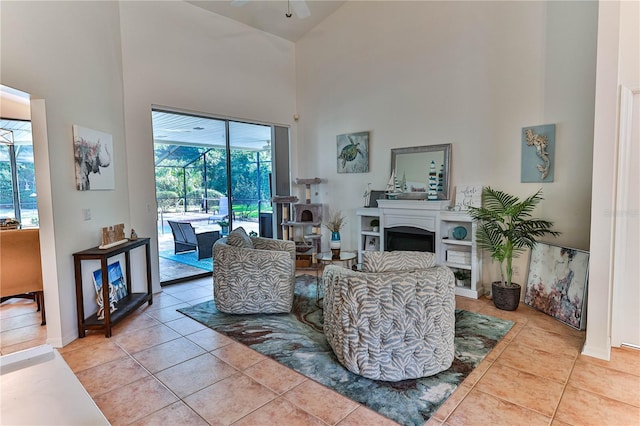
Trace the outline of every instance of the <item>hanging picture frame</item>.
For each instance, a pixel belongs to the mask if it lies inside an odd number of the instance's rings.
[[[111,190],[115,189],[115,176],[113,160],[114,155],[112,135],[99,131],[90,129],[73,124],[74,153],[75,165],[76,189],[80,191],[95,190]]]
[[[544,125],[526,127],[522,129],[521,142],[521,182],[553,182],[554,178],[555,158],[554,154],[555,148],[555,144],[556,124],[548,124]]]
[[[545,243],[537,243],[531,251],[528,276],[525,292],[524,303],[529,306],[547,314],[568,325],[579,330],[583,330],[586,324],[586,299],[588,280],[589,252]]]
[[[338,135],[337,138],[337,173],[365,173],[369,172],[369,131]]]

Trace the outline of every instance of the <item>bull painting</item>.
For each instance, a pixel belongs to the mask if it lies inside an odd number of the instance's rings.
[[[114,177],[112,161],[112,145],[111,135],[77,126],[74,126],[74,150],[76,177],[76,185],[77,189],[82,191],[89,190],[114,189]]]

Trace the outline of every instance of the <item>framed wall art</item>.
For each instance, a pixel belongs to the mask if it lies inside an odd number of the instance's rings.
[[[524,302],[525,304],[549,315],[566,324],[579,330],[583,330],[586,324],[586,298],[588,282],[589,253],[585,251],[538,242],[531,252]]]
[[[74,124],[73,129],[76,185],[77,190],[83,191],[90,190],[111,190],[115,189],[115,175],[113,161],[113,146],[112,135],[102,132],[75,125]]]
[[[364,132],[345,134],[337,136],[337,173],[364,173],[369,172],[369,131]]]
[[[555,124],[526,127],[522,129],[521,144],[522,148],[521,163],[521,182],[553,182],[554,178],[555,159],[554,155],[555,145],[555,133],[556,128]]]

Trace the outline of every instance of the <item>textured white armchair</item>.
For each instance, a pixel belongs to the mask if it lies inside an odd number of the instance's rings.
[[[295,245],[293,241],[278,240],[256,237],[249,237],[242,228],[237,228],[228,237],[217,240],[213,247],[214,268],[213,266],[214,296],[216,307],[220,312],[238,314],[265,313],[286,313],[292,310],[295,281]]]
[[[325,288],[324,309],[324,333],[339,361],[351,372],[374,380],[397,381],[433,375],[450,368],[454,357],[455,307],[455,279],[452,271],[447,267],[435,265],[436,259],[433,253],[396,251],[392,252],[363,252],[363,272],[355,271],[332,265],[326,267],[323,274],[323,283]]]

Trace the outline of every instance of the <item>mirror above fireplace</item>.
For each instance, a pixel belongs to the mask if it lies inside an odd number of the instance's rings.
[[[395,176],[399,182],[404,182],[403,193],[397,195],[399,199],[414,199],[449,200],[449,180],[451,156],[451,144],[440,144],[414,147],[391,149],[391,175],[395,172]],[[430,190],[432,194],[429,198]]]

